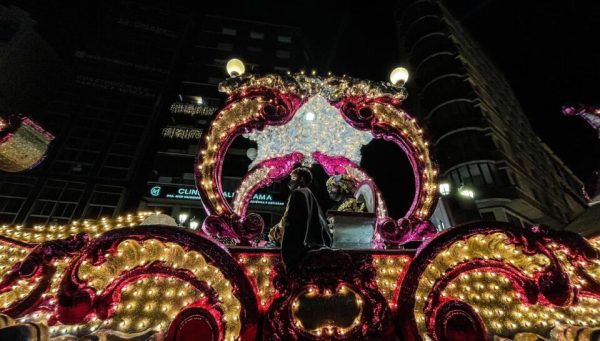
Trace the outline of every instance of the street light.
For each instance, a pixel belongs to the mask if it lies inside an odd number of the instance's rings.
[[[450,183],[446,182],[441,182],[439,186],[439,191],[442,196],[446,196],[446,195],[450,194]]]
[[[469,187],[464,185],[460,187],[458,192],[459,192],[460,195],[467,198],[473,199],[475,195],[474,191]]]
[[[236,77],[242,75],[245,71],[245,66],[243,62],[239,59],[233,58],[228,61],[226,65],[226,69],[228,74],[232,77]]]
[[[402,67],[398,67],[394,69],[393,69],[391,73],[390,74],[390,79],[391,83],[395,85],[402,86],[406,83],[409,77],[409,74],[407,69]]]
[[[180,213],[178,217],[178,218],[180,225],[183,225],[185,223],[189,216],[187,213]]]
[[[191,220],[189,225],[192,230],[196,230],[197,229],[199,225],[198,221],[194,220]]]

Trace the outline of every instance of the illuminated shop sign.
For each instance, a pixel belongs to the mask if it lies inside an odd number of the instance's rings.
[[[162,199],[185,200],[201,200],[197,189],[192,187],[186,187],[163,185],[150,185],[147,192],[149,197]],[[285,206],[285,201],[276,194],[261,192],[256,192],[253,196],[250,202],[252,204],[276,206]],[[234,191],[224,191],[223,196],[229,200],[233,199],[234,195]]]

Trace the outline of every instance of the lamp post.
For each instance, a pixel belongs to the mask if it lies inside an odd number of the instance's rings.
[[[409,77],[409,73],[407,69],[403,67],[395,67],[390,74],[390,82],[394,85],[401,87],[406,83]]]
[[[473,189],[468,186],[464,185],[463,185],[459,188],[458,192],[461,196],[466,198],[473,199],[474,199],[475,195]]]
[[[234,58],[232,59],[231,59],[227,62],[226,67],[227,72],[230,76],[231,77],[236,77],[242,75],[245,71],[245,66],[243,62],[239,59]]]
[[[451,186],[450,188],[450,183],[446,182],[441,182],[439,185],[439,191],[441,196],[446,196],[450,194]]]
[[[187,213],[182,213],[184,212],[180,213],[178,217],[179,225],[182,226],[187,220],[189,216]]]
[[[190,223],[189,225],[192,230],[196,230],[198,228],[199,224],[199,222],[193,219],[189,221],[191,222]]]

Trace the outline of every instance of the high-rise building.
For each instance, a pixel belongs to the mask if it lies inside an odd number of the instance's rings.
[[[37,23],[26,11],[14,6],[0,6],[0,111],[4,114],[22,113],[27,114],[38,111],[48,101],[54,96],[55,92],[54,86],[60,83],[61,75],[65,70],[62,62],[55,52],[36,30]]]
[[[410,97],[406,104],[414,112],[421,115],[421,122],[426,126],[436,152],[443,177],[454,191],[468,189],[473,193],[476,210],[482,219],[510,222],[520,227],[540,223],[556,228],[562,228],[585,208],[585,201],[581,192],[582,183],[534,133],[510,86],[500,72],[486,56],[442,1],[431,0],[401,1],[397,14],[397,27],[400,39],[401,55],[407,56],[412,76],[409,86]]]
[[[201,224],[204,214],[195,184],[194,167],[200,136],[203,130],[208,128],[219,106],[223,104],[225,95],[218,92],[218,84],[227,77],[226,64],[232,57],[244,60],[246,72],[259,73],[297,71],[308,64],[302,33],[299,28],[211,15],[200,17],[176,77],[177,81],[169,95],[170,105],[165,106],[161,114],[163,118],[162,127],[155,137],[160,144],[154,158],[139,208],[157,210],[177,218],[182,214],[188,218],[186,224],[193,220]],[[223,170],[223,190],[226,198],[231,198],[242,178],[247,173],[255,144],[241,137],[233,142],[227,153]],[[259,190],[249,207],[251,211],[261,214],[267,226],[275,224],[281,217],[286,198],[278,182],[266,188]]]
[[[141,171],[147,150],[157,126],[157,121],[173,67],[178,57],[191,20],[189,16],[150,5],[128,2],[110,8],[102,7],[98,13],[100,23],[83,48],[75,51],[70,62],[71,72],[63,75],[66,85],[61,88],[44,110],[30,115],[57,137],[46,160],[41,166],[30,172],[16,175],[3,174],[0,178],[0,223],[25,225],[63,223],[80,218],[97,219],[102,216],[111,217],[125,210],[136,208],[139,199],[134,188],[146,178]]]

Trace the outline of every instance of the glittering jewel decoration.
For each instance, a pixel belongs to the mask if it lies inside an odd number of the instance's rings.
[[[267,126],[263,131],[255,131],[246,135],[249,139],[257,142],[257,156],[250,166],[251,168],[263,161],[282,155],[286,155],[297,151],[305,155],[302,164],[309,165],[316,162],[312,157],[313,152],[319,152],[332,156],[343,156],[359,164],[361,159],[361,147],[371,141],[372,137],[369,132],[356,130],[344,121],[338,109],[330,105],[326,99],[319,95],[312,98],[298,110],[288,124],[281,126]]]
[[[12,115],[8,117],[0,117],[0,171],[11,172],[20,172],[32,169],[45,159],[51,141],[55,138],[54,136],[43,129],[37,124],[27,117],[20,115]]]

